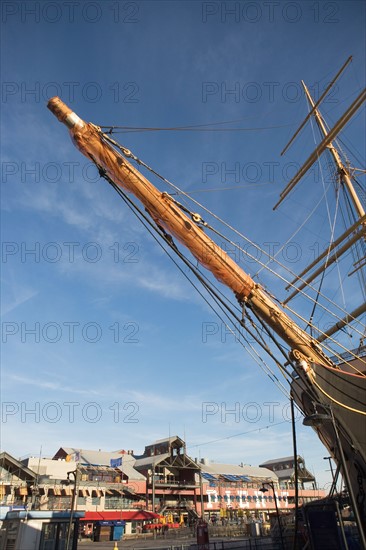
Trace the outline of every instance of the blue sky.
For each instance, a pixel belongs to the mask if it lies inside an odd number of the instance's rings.
[[[74,148],[65,129],[46,109],[47,98],[57,94],[83,118],[96,124],[144,127],[166,127],[238,121],[225,127],[252,130],[231,132],[126,132],[117,138],[148,164],[268,251],[277,251],[297,229],[317,201],[306,186],[318,177],[314,169],[305,183],[275,214],[271,210],[286,182],[315,146],[310,127],[283,159],[279,153],[308,111],[299,81],[303,79],[317,97],[350,54],[355,59],[322,107],[332,125],[356,96],[365,81],[364,3],[356,1],[314,2],[162,2],[155,1],[107,2],[2,2],[2,365],[1,369],[3,410],[2,448],[17,456],[42,453],[51,456],[60,445],[107,450],[126,448],[139,452],[152,440],[176,434],[186,439],[190,456],[208,457],[219,462],[258,464],[271,458],[292,453],[288,401],[222,324],[93,167]],[[316,214],[305,237],[297,235],[279,255],[296,272],[326,240],[324,215]],[[309,428],[303,428],[298,420],[299,451],[322,484],[329,482],[325,450]],[[349,144],[364,152],[364,114],[362,110],[348,125]],[[263,271],[261,281],[283,297],[283,286],[271,281]],[[259,267],[249,261],[243,264],[253,275]],[[358,293],[349,293],[351,310]]]

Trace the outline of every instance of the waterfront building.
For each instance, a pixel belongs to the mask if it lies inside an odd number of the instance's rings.
[[[85,515],[81,520],[84,534],[90,536],[97,526],[107,522],[115,526],[123,522],[125,534],[134,534],[150,528],[157,523],[174,528],[184,525],[193,525],[200,516],[213,523],[243,523],[257,519],[264,521],[277,507],[281,513],[288,512],[295,506],[295,490],[293,482],[293,458],[270,460],[257,466],[216,463],[208,459],[196,460],[187,455],[185,442],[176,435],[147,444],[142,455],[122,449],[110,452],[60,447],[52,458],[32,457],[22,460],[16,459],[5,452],[0,454],[0,494],[2,507],[21,507],[28,510],[51,511],[68,511],[72,509]],[[324,491],[316,489],[316,480],[306,469],[303,457],[298,457],[299,471],[299,504],[325,497]],[[311,483],[313,488],[306,488],[305,483]],[[265,485],[269,490],[262,492]]]

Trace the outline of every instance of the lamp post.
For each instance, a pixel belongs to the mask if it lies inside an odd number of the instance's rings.
[[[281,542],[281,546],[282,550],[285,548],[284,545],[282,526],[280,518],[279,510],[277,500],[277,498],[273,481],[262,482],[262,488],[258,490],[263,493],[268,492],[268,489],[266,489],[265,485],[267,485],[271,487],[273,492],[275,505],[277,519],[278,521],[279,530]]]
[[[328,457],[323,457],[324,460],[328,460],[329,462],[330,470],[332,478],[332,482],[334,483],[335,477],[334,479],[334,474],[332,462],[331,463],[332,457],[330,456],[326,456]]]
[[[66,545],[65,550],[70,550],[70,543],[72,527],[73,517],[75,508],[77,492],[78,492],[78,477],[79,471],[77,466],[76,470],[67,472],[67,478],[68,482],[74,484],[72,495],[70,517],[67,534]],[[70,481],[70,475],[72,475],[74,479]]]

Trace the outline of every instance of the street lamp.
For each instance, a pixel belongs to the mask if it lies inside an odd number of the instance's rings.
[[[332,461],[332,457],[330,456],[326,456],[328,457],[323,457],[324,460],[328,460],[329,462],[330,470],[332,478],[333,485],[335,482],[335,478],[333,468]]]
[[[330,456],[326,456],[328,457],[323,457],[324,460],[328,460],[329,462],[330,469],[332,477],[333,482],[334,480],[334,473],[333,469],[332,462],[331,463],[332,457]]]
[[[262,488],[258,490],[263,493],[268,492],[268,489],[264,486],[267,485],[271,487],[273,492],[276,511],[276,515],[277,517],[280,535],[281,543],[281,548],[284,549],[284,544],[282,528],[277,500],[274,484],[272,481],[262,482]]]
[[[67,472],[67,481],[69,484],[72,483],[74,484],[71,503],[70,517],[67,535],[66,544],[65,550],[69,550],[70,546],[70,541],[72,528],[73,516],[75,508],[76,499],[78,488],[77,489],[79,471],[77,466],[77,468],[73,471]],[[72,480],[70,479],[70,475],[72,475],[74,479]]]

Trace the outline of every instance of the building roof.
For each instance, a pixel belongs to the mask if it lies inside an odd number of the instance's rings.
[[[289,462],[294,461],[294,457],[293,455],[291,456],[285,457],[268,460],[259,465],[261,466],[260,467],[267,465],[277,464]],[[297,458],[298,462],[304,462],[304,459],[299,455],[297,455]]]
[[[62,511],[56,510],[27,510],[14,510],[8,511],[6,515],[5,520],[10,520],[12,521],[17,520],[44,519],[69,519],[72,512],[63,510]],[[84,517],[85,513],[84,511],[73,511],[72,516],[73,520],[79,519]]]
[[[146,447],[150,447],[156,445],[160,445],[164,443],[171,443],[177,441],[183,444],[184,446],[184,441],[176,435],[174,436],[170,436],[170,437],[157,440],[151,444]]]
[[[277,475],[272,471],[266,468],[249,466],[249,465],[240,466],[238,465],[223,464],[217,463],[211,463],[207,464],[200,464],[201,471],[208,474],[225,476],[225,474],[235,476],[245,476],[251,478],[257,478],[270,479],[274,481],[278,481]]]
[[[293,468],[285,468],[287,469],[276,470],[275,472],[279,479],[280,480],[287,480],[285,479],[293,480],[295,476],[295,469]],[[311,472],[304,468],[304,469],[298,471],[298,477],[299,481],[306,482],[310,482],[315,481],[315,478]]]
[[[125,454],[126,455],[122,455],[122,464],[119,468],[124,474],[128,476],[129,480],[144,480],[145,476],[140,473],[135,467],[136,462],[136,458],[131,455]]]
[[[115,451],[111,452],[107,451],[100,451],[79,449],[75,448],[61,447],[55,455],[54,459],[62,458],[62,455],[67,462],[67,457],[72,457],[72,460],[86,466],[106,466],[110,467],[111,459],[118,459],[122,458],[122,465],[117,468],[129,478],[129,480],[140,480],[145,479],[143,475],[134,468],[136,460],[131,454],[128,454],[123,451]]]
[[[34,480],[37,476],[35,472],[26,466],[20,461],[15,458],[5,451],[0,453],[0,468],[2,468],[11,474],[15,476],[24,481],[30,481]]]
[[[171,456],[170,453],[162,453],[164,454],[155,455],[136,459],[134,466],[137,470],[144,470],[156,465],[165,460]]]

